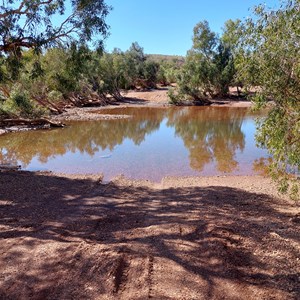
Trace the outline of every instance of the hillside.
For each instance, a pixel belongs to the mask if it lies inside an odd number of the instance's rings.
[[[165,62],[177,62],[181,64],[183,64],[185,60],[185,58],[184,56],[172,55],[153,54],[152,54],[147,54],[147,57],[148,59],[158,63]]]

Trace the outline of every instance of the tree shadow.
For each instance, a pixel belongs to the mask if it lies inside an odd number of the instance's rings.
[[[144,104],[149,102],[150,101],[141,98],[127,97],[125,96],[120,103],[125,104],[123,103],[130,104]]]
[[[145,186],[123,185],[111,182],[105,185],[90,179],[77,179],[24,172],[2,172],[0,178],[0,237],[1,241],[0,276],[0,299],[93,299],[102,297],[141,299],[149,298],[170,299],[182,299],[176,288],[185,287],[191,299],[194,292],[201,299],[219,299],[227,295],[227,299],[243,299],[256,296],[263,297],[267,295],[276,299],[296,299],[300,297],[299,262],[300,225],[290,221],[291,215],[279,208],[290,209],[292,205],[266,195],[234,188],[217,186],[157,189]],[[171,283],[175,294],[166,287]]]

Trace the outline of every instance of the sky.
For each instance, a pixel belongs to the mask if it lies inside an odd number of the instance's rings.
[[[107,23],[110,27],[110,35],[105,42],[107,52],[117,48],[126,51],[130,46],[132,42],[138,42],[146,54],[157,54],[180,55],[185,56],[187,51],[192,47],[192,41],[193,29],[196,24],[203,20],[207,20],[212,30],[218,33],[222,33],[222,28],[226,20],[231,19],[244,19],[251,15],[251,10],[254,6],[262,3],[271,8],[279,7],[280,0],[184,0],[106,0],[107,5],[112,5],[113,9],[107,18]]]

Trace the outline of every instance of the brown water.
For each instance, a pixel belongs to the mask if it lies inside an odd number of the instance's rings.
[[[27,170],[50,170],[55,172],[72,173],[104,173],[106,181],[119,174],[138,179],[148,179],[158,181],[165,176],[210,175],[230,174],[241,175],[255,174],[259,172],[259,167],[264,159],[268,157],[266,151],[256,147],[254,138],[255,132],[255,117],[245,108],[180,107],[168,108],[143,108],[104,109],[104,113],[133,115],[130,119],[78,122],[74,122],[64,129],[57,129],[49,131],[34,131],[9,134],[0,137],[0,163],[17,163]]]

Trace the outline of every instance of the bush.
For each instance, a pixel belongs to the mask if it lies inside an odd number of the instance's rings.
[[[171,88],[168,90],[169,104],[175,105],[179,105],[182,104],[182,99],[181,101],[180,96],[177,92],[176,94],[174,88]]]
[[[35,105],[33,101],[30,100],[29,95],[27,92],[20,91],[21,87],[17,85],[13,89],[11,93],[9,98],[1,105],[0,109],[2,112],[2,117],[14,117],[18,116],[23,117],[29,117],[36,118],[41,116],[45,114],[47,110]]]

